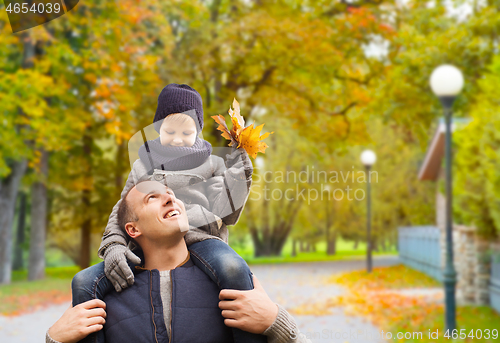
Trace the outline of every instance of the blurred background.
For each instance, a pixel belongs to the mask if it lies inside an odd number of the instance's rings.
[[[0,5],[0,338],[1,342],[34,342],[25,320],[39,318],[41,335],[61,314],[70,299],[70,279],[80,270],[100,261],[96,253],[111,210],[118,200],[129,172],[128,139],[153,121],[158,93],[167,83],[186,83],[203,96],[205,120],[203,137],[215,147],[227,145],[211,116],[226,113],[236,97],[247,124],[265,124],[264,132],[275,131],[265,141],[270,147],[255,159],[252,190],[240,222],[230,229],[230,245],[245,258],[275,301],[282,303],[297,319],[300,329],[314,342],[351,342],[335,332],[364,331],[423,332],[423,338],[400,338],[407,341],[431,341],[427,331],[439,330],[439,340],[444,340],[443,271],[446,253],[444,209],[445,197],[443,108],[428,84],[432,71],[441,64],[453,64],[464,74],[465,86],[453,105],[453,211],[454,265],[457,272],[457,328],[474,333],[457,341],[479,340],[498,341],[498,336],[485,337],[485,332],[500,327],[500,62],[500,4],[498,0],[403,1],[384,0],[320,1],[271,0],[123,1],[84,0],[64,16],[43,25],[12,35],[4,5]],[[367,170],[359,156],[368,148],[377,155],[371,170],[370,233],[374,270],[367,272]],[[384,340],[359,335],[360,343]]]

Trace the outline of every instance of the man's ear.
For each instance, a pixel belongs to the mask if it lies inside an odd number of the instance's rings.
[[[135,223],[131,222],[130,222],[125,225],[125,229],[127,233],[132,239],[136,239],[138,237],[142,234],[140,230],[137,227]]]

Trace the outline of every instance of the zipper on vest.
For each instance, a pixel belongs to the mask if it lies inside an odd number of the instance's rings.
[[[170,279],[171,287],[170,286],[171,291],[170,298],[171,296],[170,303],[170,320],[169,327],[170,325],[169,336],[169,343],[172,343],[172,332],[173,328],[172,327],[173,311],[172,307],[173,299],[173,285],[172,270],[169,271],[170,275]],[[188,256],[189,258],[189,253]]]
[[[157,336],[157,330],[155,320],[155,310],[153,302],[152,291],[152,284],[153,286],[152,277],[152,273],[153,272],[149,271],[148,272],[150,276],[150,296],[152,311],[152,320],[154,328],[154,334],[155,342],[158,343]]]

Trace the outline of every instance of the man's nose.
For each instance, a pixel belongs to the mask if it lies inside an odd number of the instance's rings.
[[[162,196],[162,202],[165,206],[166,205],[170,202],[175,203],[176,197],[175,199],[175,195],[170,192],[166,191],[168,192],[163,193]]]

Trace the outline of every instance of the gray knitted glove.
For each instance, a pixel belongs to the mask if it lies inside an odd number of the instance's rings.
[[[127,247],[121,244],[117,244],[109,247],[105,250],[104,259],[105,268],[104,269],[106,277],[111,281],[117,292],[121,292],[121,291],[134,283],[134,274],[127,263],[127,259],[136,264],[141,264],[141,259],[137,256]]]
[[[253,172],[253,167],[251,162],[247,153],[242,147],[238,149],[233,149],[232,153],[226,155],[226,166],[230,172],[233,176],[243,169],[246,177],[248,179],[250,178]]]

